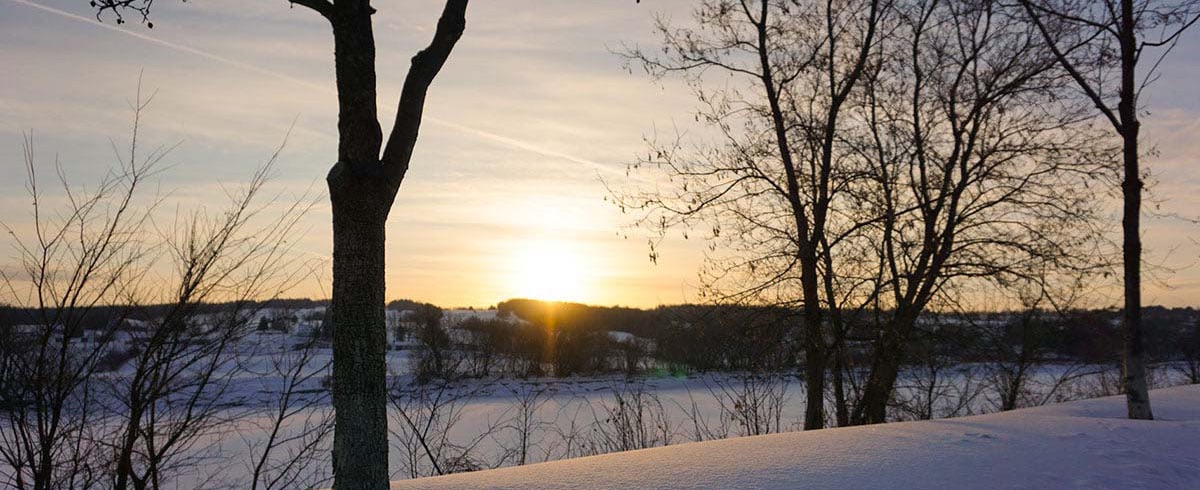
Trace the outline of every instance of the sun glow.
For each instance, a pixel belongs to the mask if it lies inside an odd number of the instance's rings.
[[[507,285],[512,296],[532,299],[585,302],[590,291],[589,282],[589,269],[587,260],[576,248],[567,243],[553,240],[541,240],[524,243],[514,251],[511,275]]]

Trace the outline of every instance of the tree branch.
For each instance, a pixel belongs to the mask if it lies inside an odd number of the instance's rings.
[[[1021,4],[1025,9],[1031,20],[1037,28],[1046,43],[1059,63],[1067,72],[1085,94],[1102,114],[1113,126],[1119,133],[1123,134],[1125,130],[1125,121],[1122,121],[1104,101],[1101,95],[1068,58],[1066,53],[1060,48],[1042,20],[1034,10],[1032,3],[1028,0],[1021,0]]]
[[[299,5],[310,8],[320,14],[327,19],[332,19],[334,5],[328,0],[287,0],[291,6]]]
[[[395,122],[382,156],[381,162],[392,185],[397,189],[407,172],[421,122],[424,103],[428,88],[442,67],[465,29],[465,11],[469,0],[447,0],[433,39],[429,46],[414,56],[402,90]]]

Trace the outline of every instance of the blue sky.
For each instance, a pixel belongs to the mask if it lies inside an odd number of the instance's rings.
[[[642,138],[656,127],[691,120],[693,98],[677,82],[653,83],[639,73],[628,73],[610,49],[622,42],[654,44],[650,13],[660,11],[683,18],[690,1],[566,0],[477,0],[469,7],[467,32],[431,91],[421,137],[410,172],[389,220],[388,297],[411,297],[444,305],[485,306],[508,297],[554,293],[524,278],[554,271],[527,271],[531,251],[577,265],[573,287],[557,290],[562,299],[643,306],[692,300],[704,244],[675,238],[668,240],[658,265],[650,264],[643,238],[622,238],[622,215],[606,201],[600,177],[617,178],[645,147]],[[205,203],[223,186],[246,180],[297,121],[278,166],[274,185],[299,192],[311,187],[323,191],[323,177],[335,155],[336,100],[333,88],[332,40],[324,20],[304,8],[290,9],[285,1],[155,1],[155,28],[96,24],[86,0],[0,0],[0,220],[18,225],[28,218],[20,144],[22,132],[34,131],[39,157],[48,163],[57,155],[73,179],[87,181],[112,163],[109,139],[125,140],[139,72],[144,88],[158,90],[144,125],[144,141],[181,145],[168,159],[175,165],[161,182],[181,203]],[[1150,90],[1145,135],[1159,151],[1150,161],[1158,182],[1152,193],[1165,211],[1200,216],[1200,89],[1200,35],[1193,31],[1162,70],[1163,76]],[[376,19],[381,120],[390,121],[409,58],[429,40],[441,6],[437,1],[378,2]],[[1146,303],[1200,306],[1200,226],[1178,220],[1151,218],[1147,223],[1148,261],[1167,266],[1146,289]],[[307,233],[299,249],[315,257],[329,256],[328,207],[323,201],[306,220]],[[297,292],[320,297],[322,288],[314,283]]]

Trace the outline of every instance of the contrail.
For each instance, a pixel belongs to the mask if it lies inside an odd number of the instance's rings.
[[[69,19],[89,24],[155,44],[166,48],[237,68],[272,77],[315,90],[331,93],[337,93],[327,86],[291,76],[286,74],[208,52],[189,46],[164,40],[97,21],[96,19],[79,15],[37,3],[30,0],[10,0],[10,1]],[[593,167],[599,171],[613,174],[626,175],[623,171],[595,161],[544,148],[535,144],[439,118],[427,116],[423,120],[445,127],[514,148]]]
[[[24,5],[50,13],[126,35],[171,49],[200,57],[238,68],[277,78],[317,90],[330,91],[327,87],[274,71],[214,54],[188,46],[164,40],[129,30],[118,28],[113,25],[100,22],[96,19],[82,16],[47,6],[28,0],[9,0],[15,3]]]

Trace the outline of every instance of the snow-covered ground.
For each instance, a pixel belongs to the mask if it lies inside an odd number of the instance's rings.
[[[1164,447],[1106,444],[1105,437],[1125,437],[1124,429],[1098,433],[1072,416],[1082,408],[1119,417],[1120,400],[1084,402],[1019,412],[1029,422],[1027,430],[972,428],[980,420],[986,425],[1014,419],[1012,414],[782,435],[698,445],[689,442],[801,430],[805,404],[803,379],[793,373],[754,377],[745,373],[682,374],[659,369],[628,380],[622,375],[520,379],[472,379],[420,388],[411,386],[414,349],[407,348],[387,352],[388,365],[395,388],[389,409],[389,463],[393,480],[489,468],[518,467],[512,488],[532,482],[603,488],[601,477],[618,477],[612,486],[646,486],[756,487],[864,488],[905,475],[899,482],[922,489],[952,484],[958,480],[921,480],[929,475],[994,475],[1030,464],[1013,486],[989,476],[966,487],[1001,488],[1106,487],[1107,476],[1128,476],[1144,468],[1154,474],[1140,488],[1177,488],[1161,478],[1195,478],[1200,490],[1200,462],[1195,455],[1182,470],[1157,465],[1166,459],[1120,458],[1123,450],[1153,454]],[[222,422],[188,447],[189,468],[172,475],[173,488],[246,488],[272,431],[280,398],[306,336],[258,331],[235,347],[236,354],[221,370]],[[994,365],[964,364],[943,367],[934,374],[921,369],[906,370],[897,384],[898,407],[890,414],[893,419],[944,418],[998,411]],[[325,427],[332,409],[325,388],[331,352],[322,344],[307,357],[279,433],[281,442],[267,461],[284,463],[308,442],[313,427]],[[1023,406],[1114,393],[1120,378],[1116,366],[1049,364],[1029,370]],[[1152,429],[1192,441],[1174,456],[1200,454],[1200,387],[1185,391],[1157,391],[1153,401],[1160,418],[1186,421],[1184,429],[1155,424]],[[329,432],[313,444],[315,458],[299,466],[300,488],[330,484]],[[1152,370],[1154,387],[1186,383],[1176,365],[1159,364]],[[669,445],[665,450],[592,457],[599,454]],[[486,486],[499,483],[471,474],[460,484]],[[128,363],[103,376],[117,381],[131,374]],[[1192,412],[1177,410],[1179,393],[1191,395]],[[877,479],[842,480],[841,472],[855,470]],[[441,480],[420,480],[416,485],[439,485]],[[615,468],[626,466],[638,471],[619,474]],[[661,463],[664,473],[646,472]],[[421,427],[423,440],[416,439],[414,427]],[[1104,420],[1116,427],[1128,421]],[[1040,461],[1057,454],[1053,464]],[[443,468],[435,469],[431,452]],[[1104,463],[1106,454],[1120,461]],[[645,476],[647,484],[630,484]],[[584,457],[562,463],[540,463]]]
[[[942,420],[897,423],[806,432],[796,432],[695,443],[394,483],[395,489],[479,488],[565,488],[615,489],[680,488],[769,488],[860,489],[864,488],[979,489],[1200,489],[1200,384],[1152,391],[1156,421],[1132,421],[1124,418],[1124,397],[1108,397],[1007,412]]]
[[[619,375],[555,378],[468,380],[426,394],[442,401],[437,408],[415,401],[408,414],[423,428],[443,465],[451,461],[468,466],[447,468],[447,472],[517,466],[649,447],[682,445],[692,441],[801,430],[805,404],[803,381],[796,376],[748,377],[743,373],[720,373],[674,376],[662,373],[629,380]],[[240,405],[228,414],[236,423],[196,446],[209,455],[192,476],[178,478],[181,488],[218,488],[238,488],[251,479],[252,467],[272,424],[270,415],[284,381],[272,368],[273,361],[299,339],[277,334],[261,334],[268,338],[249,343],[254,347],[240,355],[226,397]],[[986,366],[960,365],[941,374],[934,391],[940,394],[931,410],[933,419],[997,411],[994,393],[981,385]],[[395,480],[433,475],[435,471],[423,447],[393,401],[389,409],[389,467]],[[1114,367],[1046,365],[1031,372],[1030,388],[1037,393],[1077,370],[1085,372],[1049,400],[1087,397],[1113,389],[1117,372]],[[296,413],[283,424],[284,434],[293,436],[329,414],[329,399],[323,396],[318,403]],[[388,368],[400,383],[410,376],[412,350],[388,351]],[[910,399],[927,391],[919,371],[906,371],[896,389]],[[322,459],[305,466],[306,481],[323,487],[331,477],[329,461]],[[1187,382],[1165,364],[1154,369],[1157,387]],[[308,363],[309,368],[320,370],[331,361],[329,349],[318,349]],[[324,374],[309,379],[302,387],[303,397],[318,396]],[[276,457],[286,458],[302,441],[278,447]],[[829,463],[850,453],[817,456]],[[920,435],[909,434],[911,445],[921,448]],[[320,457],[327,456],[329,437],[321,444]],[[216,481],[207,481],[218,467],[221,475]],[[896,418],[911,418],[910,414],[895,412]],[[968,395],[970,385],[981,389]]]

